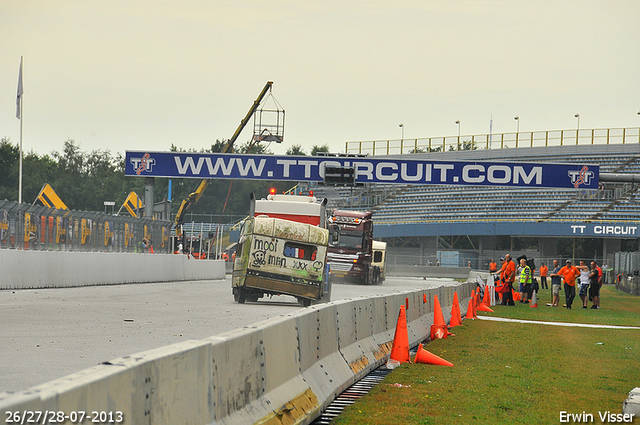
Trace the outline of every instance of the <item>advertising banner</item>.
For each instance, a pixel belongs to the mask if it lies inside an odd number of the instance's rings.
[[[213,179],[240,179],[310,181],[323,182],[326,167],[339,167],[354,168],[356,176],[356,183],[375,183],[502,186],[597,189],[599,180],[599,167],[591,164],[560,164],[552,163],[438,161],[392,157],[340,157],[324,156],[320,157],[197,153],[126,151],[126,176]]]

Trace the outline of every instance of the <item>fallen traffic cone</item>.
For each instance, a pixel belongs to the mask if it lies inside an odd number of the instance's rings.
[[[474,315],[473,306],[473,301],[474,300],[470,299],[466,314],[465,319],[475,319]]]
[[[453,302],[451,316],[451,320],[449,326],[449,327],[453,327],[462,325],[462,321],[460,307],[457,292],[454,292]]]
[[[481,303],[477,308],[478,311],[490,312],[493,313],[494,311],[487,305],[483,303]]]
[[[530,302],[530,308],[536,308],[538,307],[537,302],[537,297],[535,289],[533,292],[532,299]]]
[[[405,305],[401,305],[395,332],[392,349],[390,356],[390,360],[394,360],[400,363],[410,362],[408,334],[406,319]]]
[[[437,365],[448,366],[453,367],[454,365],[450,362],[449,362],[434,354],[424,349],[422,344],[419,344],[419,346],[415,356],[414,363],[419,363]]]
[[[431,326],[430,333],[431,340],[440,339],[445,339],[448,337],[449,333],[446,325],[437,325],[435,324]]]

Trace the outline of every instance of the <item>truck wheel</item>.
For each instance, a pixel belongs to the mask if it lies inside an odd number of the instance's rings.
[[[246,292],[244,288],[240,287],[238,289],[238,297],[237,302],[241,304],[244,304],[246,300]]]
[[[373,271],[372,285],[377,285],[381,282],[379,282],[380,274],[379,268],[376,266],[374,266]]]
[[[304,307],[308,307],[311,306],[312,300],[305,298],[300,298],[299,300],[300,304]]]

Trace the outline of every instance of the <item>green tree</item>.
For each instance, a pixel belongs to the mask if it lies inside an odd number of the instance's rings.
[[[285,154],[288,155],[292,155],[305,156],[306,154],[303,149],[301,145],[297,144],[295,144],[288,148]]]
[[[473,150],[477,150],[478,147],[477,147],[476,143],[470,140],[468,140],[461,142],[457,142],[457,145],[453,145],[449,146],[449,151]]]
[[[9,138],[3,137],[0,141],[0,166],[2,170],[0,174],[0,199],[17,200],[18,194],[18,179],[19,147],[11,143]]]
[[[326,152],[326,153],[330,152],[330,150],[328,144],[325,144],[321,146],[315,145],[313,146],[311,152],[311,156],[315,156],[319,153],[317,152]]]

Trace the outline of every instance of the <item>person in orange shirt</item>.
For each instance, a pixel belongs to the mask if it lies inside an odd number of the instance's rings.
[[[496,273],[498,269],[497,268],[497,264],[493,258],[492,258],[490,263],[489,266],[489,272],[492,273]]]
[[[564,286],[566,301],[566,308],[571,309],[572,302],[575,297],[575,281],[576,277],[580,274],[579,270],[573,266],[571,260],[567,260],[566,265],[559,270],[557,275],[561,275],[565,280]]]
[[[503,292],[502,305],[514,306],[515,304],[513,300],[512,289],[512,285],[514,281],[516,272],[516,268],[515,264],[511,259],[510,254],[506,254],[503,266],[501,270],[505,287]]]
[[[541,288],[544,289],[548,289],[547,279],[548,273],[548,267],[543,263],[540,268],[539,273],[540,271],[541,283]]]

